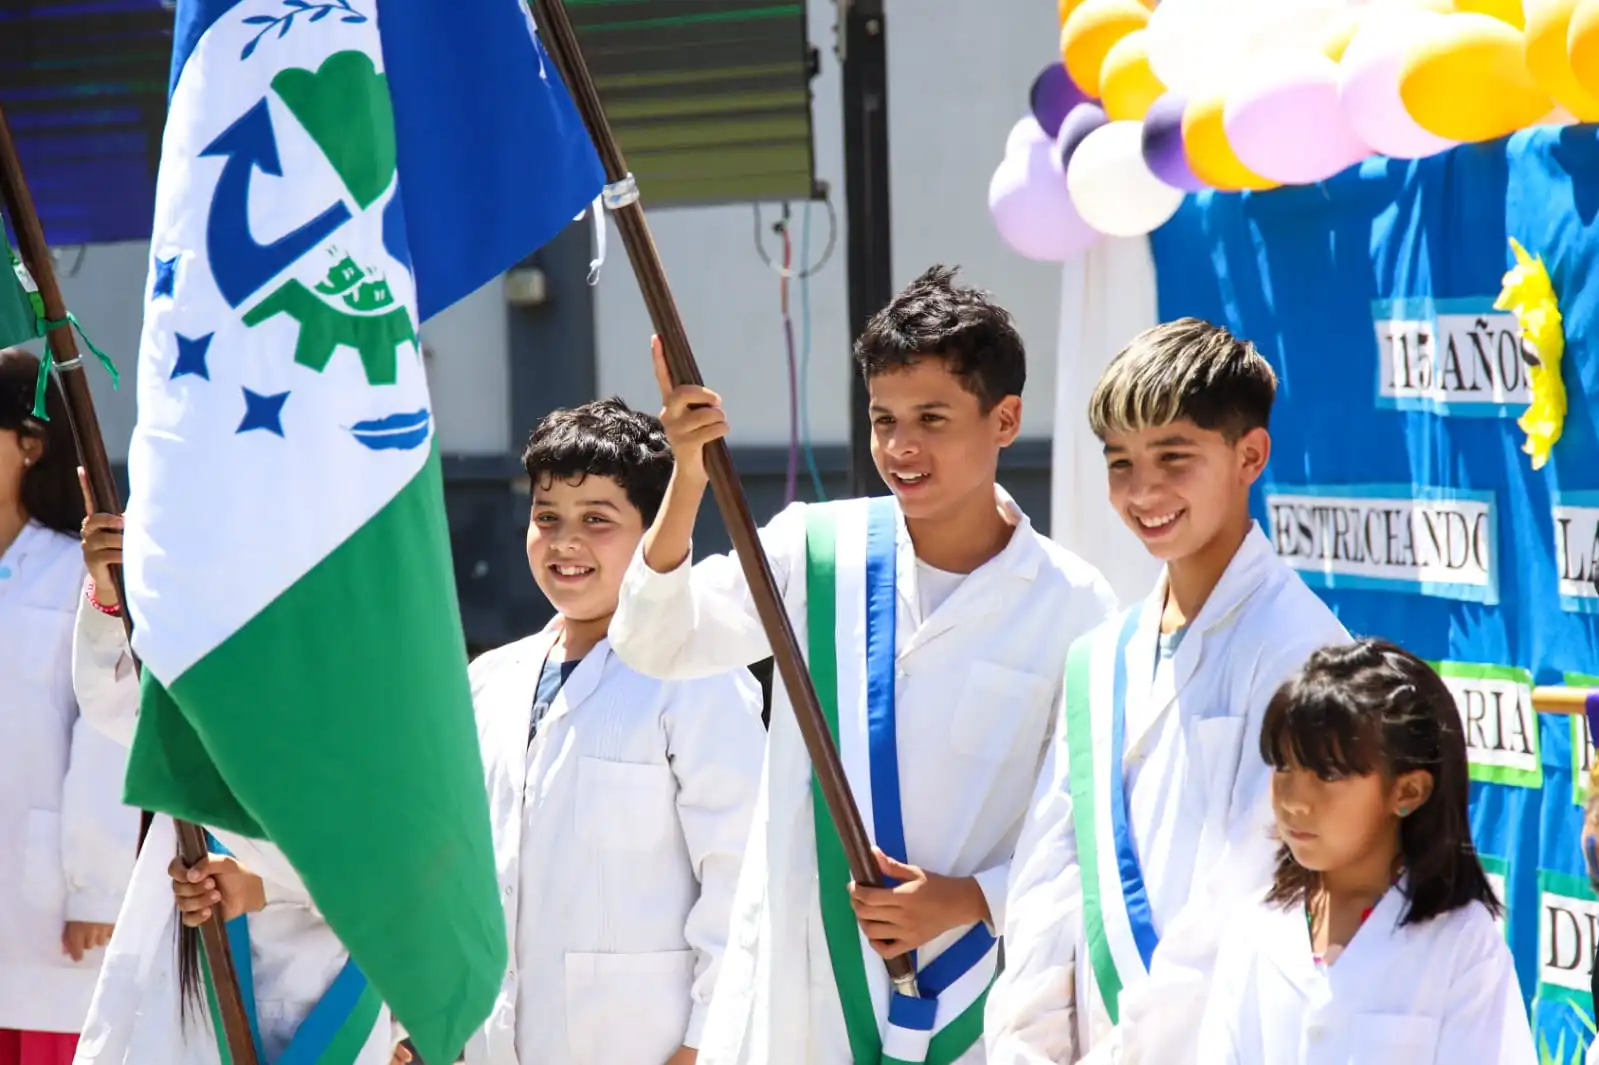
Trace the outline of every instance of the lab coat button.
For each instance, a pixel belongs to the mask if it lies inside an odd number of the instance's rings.
[[[1319,1043],[1323,1038],[1325,1034],[1325,1029],[1319,1025],[1313,1025],[1306,1029],[1306,1036],[1308,1041],[1313,1044]]]
[[[509,898],[514,895],[515,891],[514,885],[509,885],[509,884],[504,887],[503,893],[506,898]]]

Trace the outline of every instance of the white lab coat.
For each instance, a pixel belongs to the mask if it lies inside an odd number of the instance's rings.
[[[71,650],[74,610],[83,590],[84,572],[79,541],[30,522],[0,559],[10,577],[0,578],[0,1028],[78,1033],[84,1020],[104,952],[96,950],[75,964],[62,950],[62,933],[66,921],[114,922],[134,863],[139,815],[120,802],[128,751],[99,734],[81,718],[71,683]]]
[[[986,1031],[993,1065],[1038,1065],[1079,1060],[1147,1065],[1180,1065],[1189,1062],[1219,941],[1216,914],[1239,898],[1254,897],[1268,885],[1275,854],[1268,791],[1270,771],[1256,747],[1265,709],[1278,687],[1319,647],[1347,641],[1348,634],[1332,613],[1276,555],[1263,533],[1254,526],[1158,678],[1154,660],[1165,595],[1165,575],[1143,606],[1138,630],[1129,645],[1127,734],[1123,773],[1138,773],[1130,787],[1134,834],[1160,940],[1147,977],[1122,990],[1120,1028],[1110,1026],[1083,941],[1081,872],[1073,823],[1065,730],[1058,733],[1016,853],[1006,924],[1006,966],[988,1000]],[[1166,788],[1149,821],[1156,830],[1139,833],[1140,784]],[[1130,709],[1142,698],[1146,711],[1136,719]]]
[[[557,634],[548,630],[482,656],[471,665],[473,692],[512,961],[493,1014],[467,1047],[467,1065],[660,1065],[682,1045],[696,1046],[725,945],[732,900],[759,781],[765,740],[759,685],[744,668],[689,682],[665,683],[630,670],[603,640],[574,668],[528,743],[538,676]]]
[[[1475,903],[1421,924],[1399,926],[1404,904],[1399,890],[1389,891],[1332,966],[1321,968],[1314,961],[1303,907],[1252,904],[1229,922],[1198,1041],[1198,1065],[1537,1065],[1538,1059],[1510,951],[1487,908]]]
[[[905,838],[909,862],[945,876],[975,876],[987,899],[995,929],[1002,927],[1012,853],[1058,706],[1066,651],[1071,641],[1114,611],[1114,597],[1096,570],[1035,532],[1025,516],[1002,490],[995,501],[1015,529],[1006,548],[965,579],[927,618],[921,617],[914,550],[901,520],[897,557],[896,721]],[[820,916],[809,758],[782,685],[774,691],[767,765],[734,910],[728,950],[700,1048],[700,1065],[847,1065],[852,1059]],[[736,557],[716,556],[662,575],[651,571],[639,555],[629,570],[610,635],[619,656],[643,672],[662,677],[700,677],[771,654]],[[806,633],[805,504],[786,508],[760,532],[763,546],[791,621],[803,647]],[[918,954],[924,965],[959,937],[960,930],[938,937]],[[983,1061],[980,1041],[960,1062]],[[851,779],[857,791],[870,782]]]
[[[208,1010],[191,1006],[187,1023],[180,1017],[175,944],[178,924],[168,867],[175,853],[176,835],[171,818],[157,816],[136,865],[86,1021],[73,1065],[216,1065],[218,1052]],[[212,829],[216,839],[264,881],[267,906],[249,919],[258,1024],[267,1061],[280,1057],[298,1027],[345,965],[349,955],[316,909],[305,886],[280,850],[271,844]],[[85,716],[106,735],[130,746],[137,720],[138,688],[121,623],[84,604],[79,610],[72,657],[74,686]],[[355,1065],[388,1065],[398,1035],[385,1006]]]

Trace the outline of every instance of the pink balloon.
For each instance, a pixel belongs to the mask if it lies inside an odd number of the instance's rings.
[[[1370,149],[1359,139],[1340,106],[1337,65],[1321,53],[1289,51],[1243,73],[1227,94],[1223,119],[1228,142],[1244,166],[1265,177],[1282,184],[1311,184],[1329,178],[1368,155]]]
[[[1050,140],[1043,139],[1025,145],[1005,157],[992,176],[988,192],[989,211],[1000,236],[1008,246],[1022,256],[1036,261],[1059,262],[1076,257],[1095,243],[1101,236],[1080,217],[1073,203]]]
[[[1377,153],[1400,159],[1422,158],[1436,154],[1457,143],[1428,132],[1414,121],[1405,108],[1399,92],[1400,73],[1407,55],[1425,28],[1425,19],[1447,17],[1427,10],[1371,7],[1362,14],[1361,23],[1339,63],[1339,92],[1341,106],[1355,134]]]

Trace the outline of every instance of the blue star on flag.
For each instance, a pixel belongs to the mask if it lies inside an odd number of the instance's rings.
[[[163,297],[172,298],[174,294],[178,256],[175,255],[169,258],[156,258],[155,263],[155,276],[151,299]]]
[[[209,373],[207,359],[209,345],[215,333],[209,333],[198,338],[191,338],[176,333],[177,349],[177,361],[169,378],[175,380],[181,376],[194,375],[209,381]]]
[[[271,432],[280,437],[284,436],[281,421],[282,409],[290,393],[286,392],[267,395],[259,394],[247,388],[242,388],[247,409],[236,431],[236,435],[257,429]]]

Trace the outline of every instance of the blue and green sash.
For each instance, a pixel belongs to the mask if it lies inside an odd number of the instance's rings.
[[[1074,829],[1083,889],[1083,917],[1088,958],[1101,999],[1112,1024],[1119,1023],[1118,1001],[1122,990],[1147,974],[1158,938],[1138,856],[1128,826],[1128,809],[1124,771],[1128,646],[1138,629],[1139,608],[1132,609],[1118,622],[1105,624],[1077,640],[1069,650],[1065,691],[1065,718]]]
[[[880,850],[898,861],[907,862],[900,796],[895,706],[897,508],[892,496],[844,501],[807,507],[807,621],[809,669],[828,725],[867,828]],[[998,969],[998,940],[979,922],[918,972],[919,999],[895,993],[858,925],[847,891],[851,879],[840,838],[813,774],[813,795],[823,925],[855,1065],[950,1065],[981,1039],[984,1003]]]
[[[370,1039],[383,1003],[352,958],[348,961],[322,997],[299,1025],[288,1047],[275,1062],[269,1062],[263,1052],[257,1016],[248,915],[243,915],[227,922],[226,928],[241,995],[260,1065],[354,1065]],[[200,956],[207,999],[217,1040],[221,1065],[233,1065],[221,1021],[214,981],[203,951]],[[231,853],[208,833],[208,845],[213,853]]]

